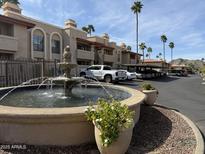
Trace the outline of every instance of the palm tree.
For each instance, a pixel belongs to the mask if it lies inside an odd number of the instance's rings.
[[[4,6],[4,3],[9,2],[17,5],[20,4],[18,0],[0,0],[0,8],[3,4]]]
[[[169,46],[171,50],[171,62],[173,59],[173,49],[175,46],[174,42],[170,42],[169,45]]]
[[[162,35],[161,38],[162,43],[163,41],[163,50],[164,60],[165,62],[165,44],[167,40],[167,39],[166,35]]]
[[[127,46],[127,50],[131,51],[132,49],[132,47],[131,46]]]
[[[88,27],[88,32],[90,35],[91,37],[91,33],[96,31],[95,30],[95,29],[93,25],[88,25],[87,29]]]
[[[149,60],[151,58],[152,48],[150,47],[148,47],[147,51],[149,56]]]
[[[88,33],[88,28],[86,27],[82,27],[82,30]]]
[[[157,55],[156,58],[159,59],[159,55]]]
[[[149,56],[148,52],[146,55],[146,58],[148,58]],[[149,58],[149,59],[150,59],[151,58]]]
[[[144,57],[145,59],[144,50],[148,47],[146,47],[145,43],[141,43],[139,46],[143,53],[143,64],[144,62]]]
[[[159,53],[159,58],[162,59],[162,53]]]
[[[89,33],[91,37],[91,33],[96,31],[95,30],[95,29],[93,25],[90,25],[82,27],[82,30],[88,33],[88,35]]]
[[[137,55],[139,53],[138,48],[138,29],[139,25],[138,21],[139,15],[141,12],[142,7],[143,9],[143,5],[140,1],[136,1],[135,3],[134,1],[133,7],[132,5],[131,9],[134,13],[135,15],[136,13],[136,45]],[[137,59],[137,64],[139,62]]]

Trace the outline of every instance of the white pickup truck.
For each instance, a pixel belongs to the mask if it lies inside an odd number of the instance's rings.
[[[94,79],[101,80],[103,80],[108,83],[112,82],[116,82],[122,80],[126,80],[127,76],[125,71],[119,70],[111,70],[113,69],[109,66],[105,65],[93,65],[89,67],[85,70],[81,72],[80,71],[80,76],[83,77],[83,76],[86,77],[92,77],[90,78],[94,77]]]

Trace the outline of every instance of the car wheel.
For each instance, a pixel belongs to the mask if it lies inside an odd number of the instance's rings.
[[[104,78],[105,82],[107,83],[111,83],[112,81],[112,76],[110,75],[106,75]]]

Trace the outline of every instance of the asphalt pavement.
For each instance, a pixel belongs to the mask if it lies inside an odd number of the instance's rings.
[[[201,83],[203,82],[201,78],[196,75],[192,75],[194,76],[184,77],[166,77],[158,79],[148,80],[144,81],[150,83],[154,85],[159,91],[159,96],[156,104],[160,104],[168,107],[177,110],[188,117],[200,128],[201,132],[205,135],[205,85]],[[119,83],[122,85],[137,89],[139,86],[140,82],[136,82],[132,81],[132,82]]]

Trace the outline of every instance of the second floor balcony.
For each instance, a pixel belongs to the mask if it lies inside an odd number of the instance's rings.
[[[4,35],[0,35],[0,50],[14,51],[18,51],[18,40],[14,37]]]
[[[77,49],[77,58],[80,59],[90,60],[94,60],[94,52],[93,51],[89,51]]]
[[[109,62],[114,62],[114,56],[112,55],[104,54],[104,61]]]

